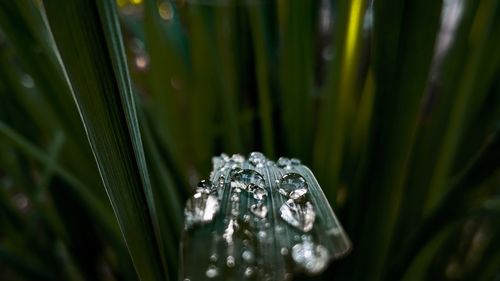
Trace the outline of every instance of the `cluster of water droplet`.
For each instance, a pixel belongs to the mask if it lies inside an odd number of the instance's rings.
[[[281,195],[285,196],[286,200],[280,208],[280,215],[282,219],[290,225],[304,233],[310,232],[313,228],[316,216],[313,204],[308,199],[308,185],[304,177],[297,173],[291,172],[284,175],[278,182],[278,190]],[[306,272],[310,274],[316,274],[322,271],[326,268],[329,258],[328,250],[323,246],[312,241],[311,235],[302,235],[301,238],[302,241],[294,245],[291,250],[291,256],[295,263]],[[278,164],[282,169],[291,170],[293,166],[301,164],[295,160],[290,160],[286,158],[279,158]]]
[[[213,221],[220,208],[219,203],[223,198],[227,198],[228,209],[224,219],[224,229],[218,238],[214,231],[213,236],[215,240],[220,239],[226,244],[225,265],[229,268],[234,268],[241,260],[244,269],[242,274],[247,278],[264,275],[260,259],[255,256],[261,246],[265,252],[266,243],[275,236],[284,233],[283,226],[277,223],[272,229],[268,220],[269,211],[266,199],[271,196],[270,192],[276,192],[285,198],[279,210],[279,217],[294,229],[304,233],[297,239],[295,244],[280,248],[280,254],[291,258],[297,266],[307,273],[314,274],[321,272],[326,266],[330,257],[327,249],[323,246],[314,242],[309,232],[313,230],[317,212],[309,199],[309,189],[307,180],[293,168],[301,165],[300,159],[280,157],[276,163],[269,160],[260,152],[254,152],[249,155],[248,161],[242,156],[238,154],[230,156],[224,154],[213,159],[214,169],[210,175],[216,184],[208,181],[203,181],[199,183],[195,193],[188,201],[185,210],[186,230],[196,225],[202,225]],[[242,246],[238,248],[240,253],[235,252],[236,234],[241,228],[240,223],[247,224],[251,227],[252,231],[244,230],[247,236],[257,239],[258,243],[248,243],[249,239],[244,239]],[[281,171],[280,179],[276,181],[276,189],[271,183],[267,183],[261,173],[270,168]],[[210,256],[209,264],[205,274],[208,279],[219,276],[219,270],[216,265],[217,257],[215,253]],[[248,200],[248,210],[240,216],[240,202],[243,193]],[[285,280],[291,276],[291,272],[286,272]]]

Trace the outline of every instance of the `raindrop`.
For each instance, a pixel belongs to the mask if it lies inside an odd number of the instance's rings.
[[[267,214],[268,210],[266,206],[263,204],[253,204],[252,206],[251,204],[250,210],[253,214],[260,218],[265,218]]]
[[[248,161],[253,165],[259,168],[263,167],[267,160],[265,156],[262,153],[258,152],[252,152],[249,157]]]
[[[233,154],[231,158],[232,161],[236,162],[241,164],[242,163],[246,160],[245,159],[242,155],[238,154]]]
[[[226,265],[231,268],[235,266],[235,258],[232,256],[228,256],[226,260]]]
[[[258,235],[259,239],[264,240],[266,237],[267,239],[267,233],[264,231],[262,230],[258,232]]]
[[[168,2],[163,2],[159,4],[158,7],[159,14],[162,19],[166,21],[170,21],[173,17],[174,13],[171,4]]]
[[[252,262],[254,257],[253,253],[249,250],[244,250],[246,251],[243,251],[242,255],[242,259],[247,262]]]
[[[23,193],[18,193],[12,197],[13,202],[16,207],[22,211],[26,211],[29,206],[29,201],[27,196]]]
[[[216,262],[217,260],[217,254],[213,253],[215,254],[212,254],[209,258],[210,261],[212,262]]]
[[[242,170],[237,168],[237,171],[232,174],[231,181],[231,187],[235,188],[239,188],[247,191],[251,187],[255,189],[257,187],[264,189],[265,183],[263,176],[259,173],[253,170],[248,169]]]
[[[34,87],[34,81],[31,76],[27,74],[23,74],[21,77],[21,84],[26,88],[30,88]]]
[[[238,194],[233,194],[231,197],[231,201],[234,202],[239,202],[239,198]]]
[[[280,157],[277,162],[278,167],[287,169],[291,169],[291,162],[289,158],[284,157]]]
[[[307,202],[304,204],[296,204],[291,198],[280,207],[280,215],[282,219],[291,225],[300,230],[304,232],[308,232],[312,229],[315,219],[315,212],[313,207],[311,203]]]
[[[212,265],[210,265],[207,270],[206,272],[206,276],[209,278],[215,278],[218,274],[218,270],[216,266]]]
[[[283,227],[279,225],[278,224],[275,228],[275,232],[279,233],[283,231]]]
[[[189,228],[197,224],[205,224],[211,222],[216,214],[219,210],[219,202],[215,196],[204,193],[197,192],[188,200],[184,211],[185,215],[186,227]]]
[[[311,241],[304,241],[301,243],[297,244],[292,247],[292,257],[295,263],[300,267],[310,274],[317,274],[324,270],[328,264],[329,256],[327,249],[323,246],[315,243]]]
[[[229,157],[226,153],[221,153],[220,157],[224,162],[228,162],[230,158]]]
[[[279,192],[283,195],[288,197],[294,200],[299,200],[304,199],[305,195],[308,190],[308,186],[305,179],[300,175],[296,173],[291,173],[284,175],[281,179],[279,183]]]
[[[283,248],[282,247],[280,251],[281,255],[283,255],[284,256],[288,254],[288,249],[284,247]]]
[[[253,195],[254,199],[259,200],[259,201],[264,199],[267,195],[267,191],[263,188],[262,187],[251,184],[248,189],[247,191],[251,192]]]
[[[254,271],[252,267],[248,267],[246,268],[244,273],[245,277],[251,277],[254,273]]]
[[[144,54],[141,54],[135,57],[135,64],[137,69],[140,70],[145,70],[148,66],[149,62],[149,58],[148,56]]]

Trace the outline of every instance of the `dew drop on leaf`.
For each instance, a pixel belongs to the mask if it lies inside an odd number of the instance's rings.
[[[297,244],[292,247],[292,257],[295,263],[300,267],[305,270],[306,273],[313,274],[317,274],[324,270],[328,263],[329,259],[329,255],[327,249],[323,246],[315,243],[311,241],[306,240],[301,243]]]

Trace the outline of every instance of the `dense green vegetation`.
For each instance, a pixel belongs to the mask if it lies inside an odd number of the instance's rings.
[[[177,280],[183,205],[198,180],[209,175],[212,155],[263,151],[270,159],[280,156],[297,157],[312,169],[355,246],[348,257],[333,264],[319,279],[334,280],[497,280],[500,276],[500,1],[493,0],[383,0],[364,1],[240,0],[143,1],[18,0],[0,2],[0,280],[117,280],[136,281]]]

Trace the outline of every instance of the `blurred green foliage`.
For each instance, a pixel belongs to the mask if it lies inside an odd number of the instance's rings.
[[[499,280],[500,271],[500,2],[494,0],[324,0],[320,1],[200,0],[170,2],[165,0],[103,1],[16,0],[0,2],[0,280],[178,280],[178,249],[182,220],[182,207],[196,182],[210,172],[211,157],[222,152],[247,154],[258,149],[273,159],[280,155],[299,158],[312,168],[355,246],[350,256],[333,264],[318,280]]]

